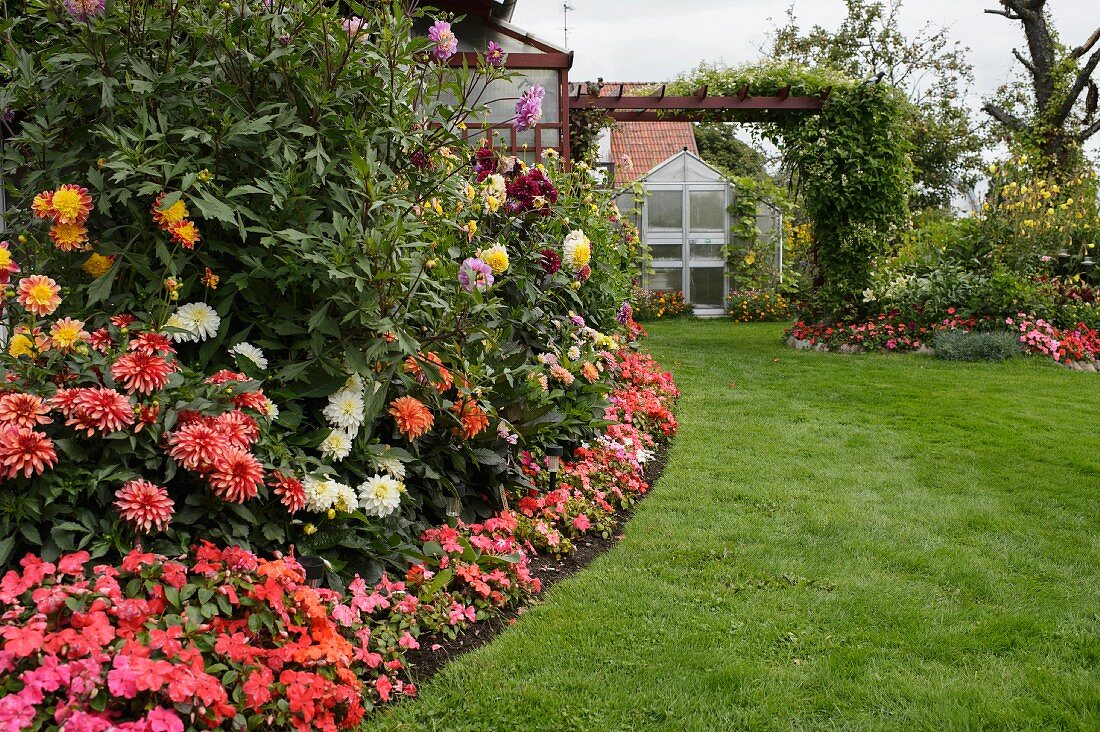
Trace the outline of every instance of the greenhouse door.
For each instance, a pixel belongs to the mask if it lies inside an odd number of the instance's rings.
[[[693,184],[686,187],[687,211],[686,221],[687,235],[686,258],[688,264],[685,297],[694,304],[696,315],[722,315],[725,310],[725,263],[724,254],[729,227],[727,221],[727,196],[728,186],[724,184]]]
[[[646,277],[645,286],[651,290],[682,290],[686,301],[694,304],[696,315],[724,314],[725,286],[724,250],[728,229],[726,209],[728,186],[724,184],[654,184],[647,184],[644,230],[652,258],[653,273]]]

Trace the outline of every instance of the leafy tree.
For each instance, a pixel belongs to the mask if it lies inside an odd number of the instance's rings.
[[[1000,15],[1020,23],[1027,41],[1027,54],[1013,48],[1013,54],[1027,72],[1025,81],[1006,87],[984,105],[983,110],[1000,124],[1007,141],[1038,149],[1051,170],[1073,173],[1081,144],[1100,131],[1100,120],[1097,116],[1099,91],[1094,75],[1100,63],[1100,26],[1082,44],[1071,49],[1061,44],[1051,26],[1046,0],[1001,0],[1001,9],[986,9],[986,13]]]
[[[769,178],[765,168],[766,158],[759,150],[735,137],[732,124],[710,122],[695,124],[694,135],[702,158],[711,165],[718,167],[737,177],[746,177],[762,181]]]
[[[836,31],[817,25],[805,30],[799,25],[793,7],[789,8],[785,25],[776,29],[767,53],[775,59],[794,61],[809,66],[825,66],[858,78],[874,77],[904,92],[909,102],[905,110],[914,166],[914,187],[910,202],[914,209],[946,206],[955,192],[968,190],[976,181],[980,162],[981,140],[974,130],[963,96],[973,79],[972,66],[966,61],[966,49],[949,40],[946,27],[929,23],[909,37],[900,29],[901,0],[845,0],[848,14]]]

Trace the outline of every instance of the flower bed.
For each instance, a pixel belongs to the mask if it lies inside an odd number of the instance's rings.
[[[641,321],[650,321],[660,319],[666,319],[684,316],[691,312],[691,306],[686,302],[682,291],[676,290],[651,290],[639,287],[635,287],[630,298],[634,305],[634,313],[636,318]]]
[[[179,560],[134,550],[117,566],[92,566],[88,552],[69,553],[53,564],[29,554],[0,580],[0,669],[6,675],[0,705],[0,726],[10,731],[34,728],[171,732],[236,724],[302,730],[352,728],[375,706],[418,693],[404,653],[420,649],[420,637],[454,637],[472,624],[519,607],[542,587],[527,565],[537,552],[567,553],[572,538],[587,534],[611,534],[616,509],[630,505],[649,490],[642,473],[655,448],[676,432],[671,406],[678,394],[670,375],[647,356],[624,350],[606,359],[615,381],[604,434],[563,462],[559,487],[548,492],[545,461],[527,452],[523,468],[536,487],[514,494],[515,505],[480,523],[437,526],[421,533],[423,558],[408,567],[402,582],[384,576],[373,588],[356,576],[344,593],[306,586],[302,568],[292,556],[264,560],[236,546],[222,550],[204,542]]]
[[[1056,362],[1082,370],[1095,370],[1093,365],[1100,361],[1100,332],[1082,323],[1073,328],[1058,328],[1041,318],[1023,313],[1003,321],[993,317],[969,318],[955,317],[954,308],[948,308],[949,317],[941,321],[925,324],[899,317],[895,311],[869,320],[854,323],[808,324],[800,320],[786,331],[788,344],[797,348],[851,353],[873,350],[892,352],[930,351],[931,342],[936,334],[946,332],[1002,331],[1006,328],[1019,333],[1018,338],[1024,352],[1049,358]]]
[[[794,309],[790,301],[780,294],[773,291],[750,290],[731,293],[727,299],[727,314],[737,322],[753,322],[780,321],[789,320],[793,317]]]

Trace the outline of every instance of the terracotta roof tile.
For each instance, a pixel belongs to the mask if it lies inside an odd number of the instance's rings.
[[[685,148],[697,155],[698,149],[694,136],[692,123],[688,122],[645,121],[641,122],[619,122],[612,128],[610,157],[615,166],[615,181],[617,186],[624,186],[648,173],[652,168]],[[643,89],[657,87],[660,83],[633,83],[623,83],[623,94],[630,96]],[[619,83],[606,83],[601,89],[601,96],[612,96],[619,93]]]

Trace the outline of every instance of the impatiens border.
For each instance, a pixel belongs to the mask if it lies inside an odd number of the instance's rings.
[[[1082,323],[1073,328],[1059,328],[1041,318],[1023,313],[1002,320],[990,317],[977,318],[957,316],[954,308],[948,308],[948,317],[939,322],[923,323],[901,317],[895,310],[865,321],[833,324],[797,322],[785,332],[788,345],[797,349],[854,353],[876,350],[884,352],[919,352],[932,353],[931,342],[938,332],[1017,331],[1023,352],[1044,357],[1076,370],[1095,371],[1100,361],[1100,332]]]
[[[568,554],[573,540],[587,534],[612,535],[617,511],[630,506],[649,490],[643,474],[656,449],[674,435],[677,427],[671,408],[679,393],[671,377],[648,356],[625,349],[604,358],[617,386],[604,415],[609,425],[596,441],[578,446],[563,464],[558,485],[550,491],[544,457],[525,453],[523,469],[533,484],[512,494],[509,507],[484,522],[440,526],[423,531],[423,558],[410,566],[401,582],[385,575],[372,587],[356,576],[343,593],[310,586],[300,564],[292,555],[263,559],[238,547],[218,548],[205,542],[177,560],[135,549],[119,566],[91,565],[88,552],[71,553],[51,564],[29,554],[0,580],[0,730],[63,729],[75,731],[180,732],[228,725],[303,730],[353,729],[374,706],[417,694],[406,652],[442,649],[438,642],[423,650],[420,639],[452,639],[475,623],[517,610],[542,588],[528,567],[535,554]]]

